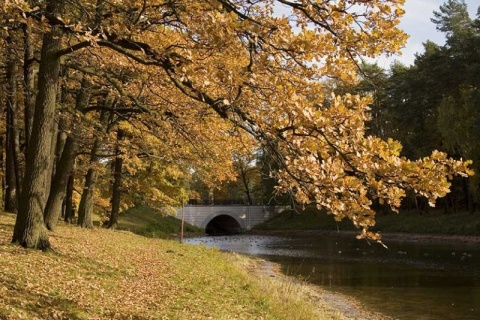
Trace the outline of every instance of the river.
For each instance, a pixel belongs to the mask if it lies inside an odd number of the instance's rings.
[[[248,235],[190,238],[185,242],[221,248],[221,250],[256,256],[281,264],[283,272],[288,275],[298,277],[329,290],[354,297],[368,309],[384,314],[395,319],[450,319],[475,320],[480,319],[480,243],[434,240],[412,241],[406,236],[398,238],[383,238],[388,250],[374,242],[356,239],[354,234],[326,232],[293,236],[270,236]]]

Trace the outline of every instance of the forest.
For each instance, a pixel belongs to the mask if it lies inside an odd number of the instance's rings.
[[[443,151],[454,157],[474,160],[472,166],[476,173],[480,172],[479,162],[480,108],[480,6],[476,18],[470,17],[464,1],[448,1],[435,12],[432,22],[436,25],[436,29],[446,36],[446,44],[438,45],[430,41],[424,42],[424,51],[417,54],[413,65],[407,67],[396,62],[386,71],[374,65],[364,65],[365,78],[353,90],[357,92],[369,92],[374,95],[375,101],[372,105],[372,119],[369,126],[370,132],[384,138],[390,137],[401,142],[403,149],[402,154],[411,159],[417,159],[425,156],[435,149]],[[480,200],[478,174],[468,178],[454,179],[451,193],[437,201],[437,206],[450,213],[460,210],[475,212]]]
[[[0,2],[2,45],[0,49],[0,103],[4,114],[0,126],[2,201],[5,211],[18,213],[11,241],[27,248],[50,249],[48,230],[54,231],[60,218],[84,228],[93,228],[93,214],[101,216],[104,227],[115,228],[121,211],[140,203],[168,211],[193,199],[227,200],[238,193],[245,203],[269,203],[272,198],[323,208],[340,220],[348,217],[361,232],[361,236],[379,240],[379,235],[368,230],[382,206],[395,212],[414,202],[473,212],[480,199],[478,184],[478,151],[480,88],[480,15],[471,19],[463,0],[448,0],[435,14],[433,22],[448,38],[444,46],[428,42],[411,67],[396,63],[387,71],[364,61],[399,51],[408,37],[397,26],[403,14],[402,0],[296,1],[242,0],[62,1],[9,0]],[[274,6],[282,6],[289,14],[276,16]]]

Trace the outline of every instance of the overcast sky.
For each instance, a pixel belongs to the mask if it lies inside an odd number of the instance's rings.
[[[437,31],[435,26],[430,20],[433,16],[433,11],[439,11],[440,6],[448,0],[406,0],[404,8],[406,12],[401,22],[400,26],[410,37],[405,47],[402,51],[402,55],[390,58],[391,59],[380,59],[379,62],[380,65],[387,68],[395,59],[407,65],[413,64],[415,52],[423,53],[423,43],[430,40],[440,45],[444,45],[445,39],[443,34]],[[475,19],[478,6],[480,6],[480,0],[465,0],[471,17]]]

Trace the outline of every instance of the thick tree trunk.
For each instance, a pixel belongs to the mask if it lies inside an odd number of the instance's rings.
[[[38,94],[36,98],[35,110],[30,141],[27,153],[25,175],[18,215],[16,220],[12,242],[17,243],[27,248],[35,248],[43,250],[51,249],[46,228],[44,224],[43,214],[47,198],[47,193],[50,188],[51,166],[52,160],[52,134],[55,128],[56,99],[60,67],[60,57],[58,53],[61,48],[62,32],[59,26],[52,26],[50,32],[46,33],[43,38],[38,84]],[[60,15],[63,8],[64,2],[59,0],[52,0],[47,2],[46,12],[54,16]]]
[[[79,134],[80,127],[77,125],[72,131],[71,135],[67,137],[65,144],[61,141],[57,142],[57,151],[62,153],[56,166],[54,175],[44,214],[45,219],[45,223],[48,229],[53,231],[60,216],[62,209],[62,204],[65,197],[67,184],[69,176],[73,168],[77,151],[77,142],[75,136]],[[87,80],[84,80],[77,96],[75,109],[82,112],[89,102],[90,94],[90,85]],[[61,151],[58,147],[58,144],[62,144]]]
[[[114,228],[117,226],[120,207],[122,187],[122,178],[123,158],[120,149],[120,144],[123,139],[124,135],[123,130],[119,129],[117,133],[117,141],[116,156],[114,164],[114,174],[113,172],[114,179],[112,187],[112,195],[111,202],[112,206],[107,228]]]

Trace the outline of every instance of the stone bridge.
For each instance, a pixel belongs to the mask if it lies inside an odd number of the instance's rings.
[[[193,225],[204,229],[206,233],[210,235],[239,233],[243,230],[249,230],[256,225],[261,223],[271,218],[277,213],[282,212],[287,207],[273,206],[224,206],[210,205],[206,206],[190,205],[184,206],[184,217],[185,221]],[[180,207],[177,211],[177,218],[181,220],[182,214],[182,210]]]

